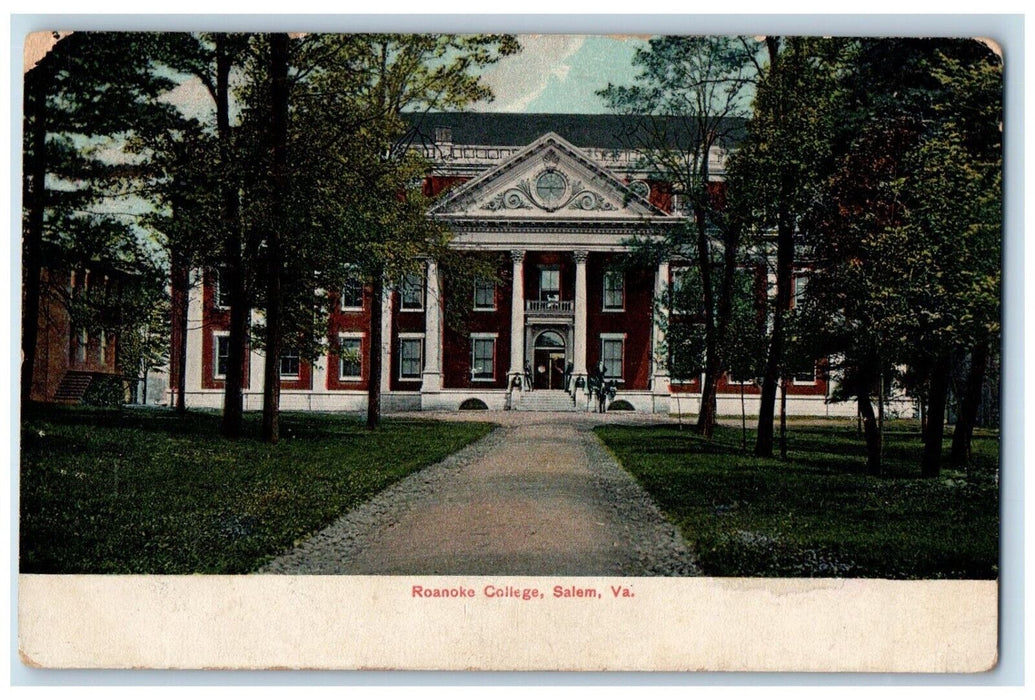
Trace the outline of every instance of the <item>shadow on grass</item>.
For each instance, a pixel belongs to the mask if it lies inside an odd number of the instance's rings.
[[[973,465],[967,474],[946,471],[943,479],[919,479],[922,443],[916,425],[895,426],[886,433],[885,463],[887,475],[881,479],[866,475],[865,446],[851,424],[796,426],[788,434],[788,460],[755,458],[750,452],[755,432],[749,433],[748,451],[740,450],[741,430],[720,425],[711,443],[690,431],[669,425],[648,427],[602,426],[596,432],[680,529],[706,574],[716,576],[812,576],[906,578],[996,578],[998,570],[998,490],[995,478],[998,461],[998,439],[988,433],[975,438]]]

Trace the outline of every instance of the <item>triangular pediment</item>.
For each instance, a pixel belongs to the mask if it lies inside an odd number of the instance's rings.
[[[548,133],[491,169],[447,194],[445,198],[430,210],[433,215],[446,217],[505,217],[509,219],[552,219],[567,220],[640,218],[666,216],[665,212],[656,207],[610,172],[597,164],[579,149],[554,133]]]

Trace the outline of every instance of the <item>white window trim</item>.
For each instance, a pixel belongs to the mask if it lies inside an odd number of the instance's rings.
[[[278,373],[280,378],[283,379],[296,380],[300,378],[301,374],[302,359],[300,353],[298,355],[298,365],[299,369],[297,373],[284,373],[282,364],[284,355],[284,351],[282,350],[281,355],[278,359]]]
[[[601,300],[602,312],[607,313],[623,313],[626,309],[626,298],[625,273],[618,271],[609,272],[605,270],[602,281],[602,296]],[[607,306],[607,280],[609,275],[616,275],[620,276],[621,282],[621,307],[611,307]]]
[[[497,284],[491,280],[485,281],[492,285],[492,306],[479,306],[477,302],[477,281],[476,279],[474,286],[472,305],[473,310],[477,312],[493,312],[498,309],[496,299]]]
[[[817,364],[813,360],[812,371],[813,380],[807,381],[803,381],[799,380],[792,375],[791,380],[792,386],[815,386],[818,382],[818,372],[815,365]]]
[[[362,342],[366,335],[364,332],[343,332],[338,334],[339,342],[346,340],[360,340],[359,375],[343,375],[343,364],[340,357],[338,359],[338,381],[358,381],[362,380],[364,356],[362,349]]]
[[[213,285],[212,285],[214,293],[213,298],[213,307],[217,309],[228,309],[231,307],[227,304],[225,305],[220,303],[220,297],[222,296],[221,289],[222,286],[220,269],[213,270]]]
[[[605,342],[612,341],[620,341],[622,350],[621,359],[621,374],[617,377],[607,377],[605,374],[605,381],[614,381],[617,383],[624,383],[625,348],[628,333],[600,333],[600,352],[601,362],[603,362],[604,356],[604,348]]]
[[[413,277],[417,279],[417,285],[420,291],[418,295],[419,306],[404,306],[404,300],[405,298],[403,288],[405,285],[405,275],[398,285],[399,299],[399,312],[403,313],[414,312],[423,312],[425,309],[425,301],[424,297],[426,292],[425,288],[423,275],[417,273],[413,273]]]
[[[551,264],[547,265],[540,265],[538,271],[538,301],[546,301],[543,296],[545,290],[543,284],[543,273],[548,271],[557,273],[557,285],[556,289],[551,288],[551,292],[556,292],[557,300],[560,301],[562,296],[562,289],[563,285],[560,273],[561,269],[560,265]]]
[[[346,305],[346,296],[344,286],[341,291],[340,306],[340,310],[352,312],[364,310],[363,301],[365,294],[364,284],[359,280],[360,288],[360,305],[356,306]]]
[[[79,364],[85,364],[88,360],[88,353],[89,335],[87,329],[84,327],[79,330],[76,338],[75,357],[75,362]]]
[[[668,295],[669,299],[668,304],[669,308],[667,312],[671,315],[684,316],[692,316],[693,312],[686,310],[676,305],[676,296],[680,291],[677,284],[677,278],[687,274],[692,267],[685,265],[671,267],[668,284]]]
[[[489,333],[479,333],[470,333],[471,347],[471,381],[489,383],[497,381],[496,370],[498,338],[499,334],[495,332]],[[484,341],[487,340],[492,341],[492,377],[475,377],[473,373],[474,363],[474,355],[475,341]]]
[[[220,374],[218,370],[219,366],[219,338],[224,337],[229,338],[230,334],[229,331],[214,331],[212,335],[213,340],[212,368],[213,379],[225,380],[226,376],[225,372]],[[229,361],[229,345],[228,347],[228,363]]]
[[[423,370],[424,362],[424,346],[423,341],[425,337],[425,333],[408,332],[398,334],[398,351],[399,355],[398,370],[398,381],[420,381]],[[403,375],[403,358],[402,347],[403,341],[411,341],[416,340],[421,341],[419,345],[418,364],[422,370],[416,375]]]

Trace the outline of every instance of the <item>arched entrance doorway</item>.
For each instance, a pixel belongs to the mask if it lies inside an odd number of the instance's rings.
[[[563,384],[565,364],[565,341],[563,335],[553,330],[546,330],[536,337],[534,344],[533,384],[536,389],[563,389]]]

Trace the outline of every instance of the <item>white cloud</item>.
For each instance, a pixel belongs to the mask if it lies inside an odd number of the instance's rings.
[[[583,44],[587,37],[580,35],[520,35],[519,39],[523,50],[515,56],[506,57],[483,75],[484,81],[492,90],[496,98],[492,104],[481,103],[475,108],[503,112],[519,112],[543,93],[551,77],[564,81],[572,68],[566,62]]]

